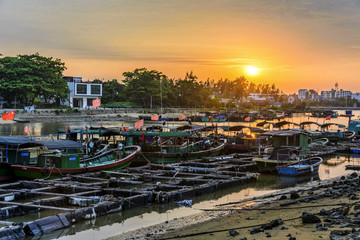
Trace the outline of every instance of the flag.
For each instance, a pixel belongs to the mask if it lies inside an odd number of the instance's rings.
[[[249,118],[251,117],[249,116],[244,119],[244,120],[248,122],[252,119]]]
[[[70,132],[70,125],[69,123],[66,131],[66,134]]]
[[[330,120],[331,119],[331,115],[330,115],[326,117],[325,120]]]
[[[179,117],[179,120],[185,120],[185,116],[183,115]]]
[[[159,115],[152,115],[151,118],[151,120],[155,121],[159,121]]]
[[[101,100],[100,99],[96,99],[92,101],[92,107],[100,107],[101,103]]]
[[[282,112],[282,117],[286,118],[285,117],[285,112]]]
[[[12,112],[2,114],[2,119],[5,120],[14,120],[15,112],[16,111],[12,111]]]
[[[209,119],[210,122],[213,122],[213,117],[212,115]]]
[[[136,122],[135,123],[135,128],[142,128],[144,123],[144,120],[142,119]]]
[[[27,124],[24,129],[24,131],[27,135],[29,132],[29,128]]]

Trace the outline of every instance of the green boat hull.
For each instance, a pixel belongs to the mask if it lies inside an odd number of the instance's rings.
[[[133,165],[144,165],[148,163],[165,164],[170,164],[188,160],[196,159],[204,157],[211,157],[219,155],[224,148],[224,144],[223,144],[219,146],[219,147],[205,151],[201,151],[186,153],[179,154],[173,153],[170,154],[157,152],[154,153],[150,152],[141,152],[143,153],[134,160]]]

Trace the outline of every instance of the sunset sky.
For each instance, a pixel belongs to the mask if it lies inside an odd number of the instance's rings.
[[[257,83],[274,83],[286,93],[296,92],[300,88],[320,90],[331,90],[337,81],[340,88],[360,93],[360,0],[189,0],[64,0],[60,1],[48,0],[0,0],[0,53],[6,56],[37,53],[49,57],[59,58],[66,63],[67,69],[64,74],[72,76],[81,76],[85,80],[92,80],[96,78],[108,80],[115,79],[121,80],[123,72],[143,67],[159,71],[171,78],[183,78],[187,72],[192,71],[201,80],[227,78],[231,80],[243,75],[250,81]],[[256,67],[260,70],[254,75],[250,75],[246,70],[247,65]]]

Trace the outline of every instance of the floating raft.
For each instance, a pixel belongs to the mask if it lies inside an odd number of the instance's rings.
[[[58,179],[54,179],[31,181],[19,181],[15,183],[4,184],[0,185],[0,225],[8,226],[0,229],[0,236],[5,236],[9,239],[17,239],[21,236],[36,236],[49,233],[70,226],[71,224],[111,213],[149,204],[159,203],[158,204],[181,201],[192,197],[237,185],[245,184],[256,180],[259,174],[246,172],[257,168],[255,164],[250,157],[232,155],[220,157],[199,159],[171,165],[163,165],[151,164],[141,167],[124,169],[117,171],[106,171],[68,176]],[[11,218],[47,210],[55,210],[56,215],[38,219],[24,223],[11,222]]]

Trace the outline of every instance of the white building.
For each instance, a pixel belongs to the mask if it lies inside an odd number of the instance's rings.
[[[66,81],[68,86],[70,90],[69,98],[69,102],[66,102],[65,105],[67,105],[71,107],[80,108],[85,108],[92,107],[92,101],[94,100],[102,97],[102,84],[98,83],[88,83],[82,82],[82,78],[80,77],[71,77],[63,76],[64,80]]]
[[[305,100],[307,96],[307,91],[308,93],[307,89],[299,89],[298,92],[298,98],[299,100],[304,101]]]
[[[249,96],[247,98],[248,101],[253,102],[257,104],[264,104],[268,102],[268,103],[273,104],[274,102],[274,97],[272,95],[268,94],[253,93],[249,93]]]
[[[360,101],[360,93],[353,93],[351,96],[352,99],[356,99],[356,100]]]
[[[352,92],[350,91],[345,91],[342,89],[340,89],[340,90],[336,92],[336,98],[347,98],[352,96]]]
[[[327,100],[335,99],[336,97],[336,91],[337,90],[333,89],[330,91],[321,91],[321,95],[322,99]]]

